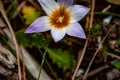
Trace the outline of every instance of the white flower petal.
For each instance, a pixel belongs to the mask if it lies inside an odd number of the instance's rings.
[[[60,5],[61,6],[69,7],[70,6],[73,4],[73,0],[57,0],[57,1]]]
[[[62,39],[65,35],[66,31],[66,28],[59,29],[53,28],[51,30],[51,34],[54,39],[55,42],[57,42]]]
[[[39,2],[46,13],[48,15],[50,15],[52,11],[58,8],[59,7],[58,3],[54,0],[38,0],[38,2]]]
[[[68,35],[80,38],[86,39],[86,37],[83,29],[79,23],[71,23],[70,26],[67,27],[67,31],[66,32]]]
[[[80,5],[74,5],[67,8],[67,9],[71,14],[71,23],[78,22],[80,20],[88,13],[89,9],[90,8]]]
[[[50,30],[49,17],[48,16],[45,16],[41,17],[37,19],[26,29],[25,33],[31,33],[42,32]]]

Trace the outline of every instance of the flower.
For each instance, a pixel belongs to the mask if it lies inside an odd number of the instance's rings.
[[[77,22],[80,20],[88,13],[89,9],[90,8],[80,5],[71,5],[73,4],[73,0],[57,0],[57,2],[54,0],[38,0],[38,1],[41,5],[41,6],[47,15],[48,16],[44,16],[40,17],[33,22],[26,30],[25,33],[31,33],[44,32],[50,30],[51,30],[51,34],[55,42],[57,42],[61,40],[66,35],[64,34],[68,34],[68,35],[76,37],[85,39],[86,37],[86,36],[83,29],[79,23]]]

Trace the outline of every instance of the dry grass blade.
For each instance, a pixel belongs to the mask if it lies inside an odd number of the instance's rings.
[[[25,67],[25,62],[24,58],[25,60],[22,50],[21,46],[20,44],[20,49],[21,53],[20,51],[22,57],[21,61],[22,59],[22,66],[23,76],[23,80],[26,80],[26,76]]]
[[[20,65],[19,52],[18,44],[13,30],[8,18],[5,11],[1,0],[0,1],[0,11],[8,26],[11,32],[15,46],[17,57],[18,68],[19,76],[19,80],[22,80],[21,71]]]
[[[92,28],[93,22],[94,11],[95,5],[95,0],[92,0],[92,5],[91,9],[90,22],[89,28]]]

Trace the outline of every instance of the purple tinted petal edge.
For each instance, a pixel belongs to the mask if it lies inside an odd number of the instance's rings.
[[[47,21],[48,19],[48,17],[46,16],[42,16],[44,17],[40,17],[33,22],[26,30],[25,33],[35,33],[42,32],[50,30],[50,26],[49,26]]]
[[[71,36],[78,37],[79,38],[86,39],[86,36],[84,31],[82,27],[79,23],[74,23],[70,24],[70,25],[67,29],[67,34]]]

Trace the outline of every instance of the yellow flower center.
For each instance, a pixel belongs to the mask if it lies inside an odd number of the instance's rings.
[[[59,8],[55,10],[54,10],[50,16],[50,24],[56,28],[62,28],[68,26],[70,22],[70,14],[67,10],[66,12],[66,8],[62,7],[63,8]]]

